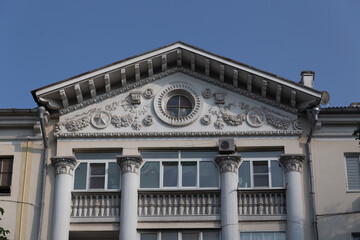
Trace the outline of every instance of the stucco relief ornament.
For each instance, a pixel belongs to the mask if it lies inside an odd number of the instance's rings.
[[[90,122],[90,116],[86,116],[76,120],[71,120],[65,123],[65,128],[70,132],[75,132],[83,129],[88,126],[89,126]]]
[[[201,118],[201,122],[205,125],[209,125],[211,122],[211,116],[210,115],[206,115]]]
[[[129,126],[133,123],[134,119],[134,116],[132,114],[128,114],[126,115],[120,116],[112,115],[111,120],[111,124],[118,128],[124,127],[128,127]]]
[[[300,121],[295,121],[293,125],[294,129],[297,130],[302,130],[303,129],[302,126],[302,122]]]
[[[202,93],[203,97],[206,99],[208,99],[212,97],[213,95],[213,93],[211,89],[209,88],[205,88]]]
[[[267,121],[269,125],[273,126],[273,127],[278,129],[287,130],[291,124],[293,122],[289,120],[288,119],[276,117],[274,114],[266,113]]]
[[[245,114],[241,113],[236,115],[226,113],[225,111],[223,114],[223,119],[228,125],[233,126],[237,126],[242,124],[245,119]]]
[[[148,115],[143,119],[143,123],[147,126],[151,126],[152,125],[154,120],[153,121],[153,116],[149,115]]]
[[[221,130],[223,129],[225,125],[222,119],[217,119],[217,120],[214,124],[215,128]]]
[[[246,119],[249,125],[253,127],[261,127],[266,121],[266,117],[265,113],[262,110],[255,108],[248,111]]]
[[[92,115],[91,120],[92,125],[96,128],[101,129],[106,128],[109,124],[111,120],[111,115],[108,113],[104,111],[99,111]]]
[[[154,95],[154,93],[153,89],[149,88],[148,88],[143,92],[143,96],[147,99],[151,99]]]
[[[63,124],[59,122],[55,124],[55,127],[54,132],[57,133],[61,132],[62,128],[63,128]]]

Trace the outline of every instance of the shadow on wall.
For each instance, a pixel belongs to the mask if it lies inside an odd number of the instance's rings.
[[[325,209],[323,214],[319,214],[317,217],[318,221],[318,225],[319,239],[335,240],[342,239],[346,240],[347,239],[351,239],[351,232],[360,232],[360,196],[352,203],[352,207],[344,211],[342,208],[340,211],[340,204],[334,205]]]

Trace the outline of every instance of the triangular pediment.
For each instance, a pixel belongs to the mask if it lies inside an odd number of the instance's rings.
[[[216,136],[279,135],[297,135],[301,133],[301,127],[297,119],[297,109],[276,102],[239,89],[227,84],[222,83],[211,78],[182,68],[175,68],[149,78],[85,101],[80,105],[70,106],[60,110],[59,121],[55,130],[55,137],[131,137]],[[191,109],[182,116],[174,116],[171,112],[169,102],[171,97],[183,96],[191,102]],[[183,110],[175,108],[178,113]]]
[[[136,56],[103,67],[32,91],[35,101],[40,105],[46,107],[49,112],[53,114],[70,112],[68,110],[82,108],[92,101],[94,102],[120,93],[128,89],[135,88],[174,72],[181,72],[202,79],[211,79],[214,85],[219,85],[227,89],[233,88],[242,95],[272,104],[274,101],[279,106],[285,106],[292,109],[296,109],[301,112],[308,108],[319,104],[322,96],[321,92],[275,75],[209,52],[181,42],[177,42],[170,45]]]

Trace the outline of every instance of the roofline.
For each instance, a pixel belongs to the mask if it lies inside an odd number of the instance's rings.
[[[294,89],[299,90],[316,97],[321,98],[322,92],[306,86],[297,83],[287,79],[242,63],[210,52],[202,49],[195,46],[190,45],[180,41],[177,42],[140,54],[121,60],[87,72],[60,81],[37,89],[31,91],[31,92],[36,102],[37,100],[37,96],[49,91],[53,91],[54,90],[62,87],[61,85],[66,82],[66,86],[76,83],[78,81],[84,80],[122,67],[130,64],[135,63],[141,60],[139,58],[155,56],[167,51],[175,50],[176,48],[180,48],[199,54],[212,59],[216,61],[225,63],[235,68],[239,68],[243,70],[262,77],[267,78],[276,82],[285,81],[280,83]]]

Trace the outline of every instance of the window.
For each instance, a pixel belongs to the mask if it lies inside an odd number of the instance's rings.
[[[286,239],[286,235],[285,232],[241,232],[240,235],[240,240],[284,240]]]
[[[214,160],[216,152],[195,151],[142,151],[141,154],[146,162],[141,169],[140,174],[140,187],[143,188],[219,188],[219,172]]]
[[[177,95],[170,98],[167,103],[167,112],[172,116],[176,118],[181,118],[186,116],[190,114],[193,108],[192,103],[186,96],[181,95]]]
[[[11,157],[0,157],[0,193],[4,193],[6,194],[11,192],[11,188],[12,172],[13,158]]]
[[[347,156],[346,157],[346,163],[347,175],[347,179],[348,189],[351,190],[360,190],[360,155],[349,155]]]
[[[140,240],[220,240],[220,235],[219,231],[183,231],[179,232],[173,231],[163,231],[161,232],[155,232],[141,233],[140,236]]]
[[[352,235],[352,240],[360,240],[360,232],[353,232]]]
[[[76,153],[75,155],[79,163],[75,170],[74,179],[74,190],[100,190],[104,189],[111,190],[116,190],[120,189],[120,169],[116,161],[116,155],[120,155],[120,153],[104,152],[98,152],[94,153]]]
[[[280,156],[281,152],[241,152],[242,161],[238,171],[239,177],[239,188],[284,188],[284,175],[282,166],[278,160]]]

